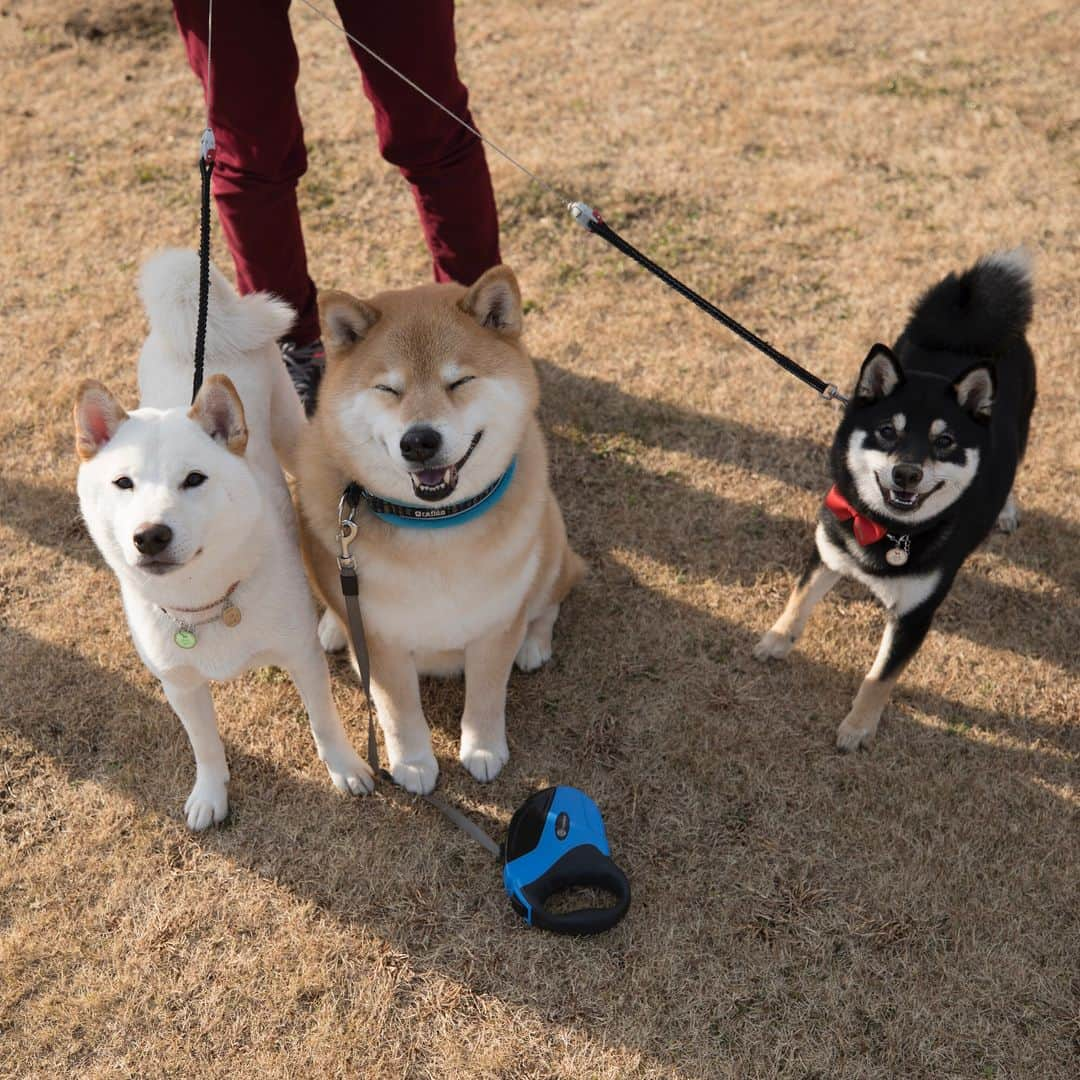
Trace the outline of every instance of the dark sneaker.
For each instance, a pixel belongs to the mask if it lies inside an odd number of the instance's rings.
[[[280,343],[280,349],[283,360],[308,417],[312,416],[315,411],[319,384],[325,368],[325,351],[321,338],[311,343],[301,346],[287,340]]]

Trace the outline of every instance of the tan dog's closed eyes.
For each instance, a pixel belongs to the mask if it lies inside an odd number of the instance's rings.
[[[465,672],[466,688],[460,758],[472,775],[483,782],[494,778],[509,758],[505,734],[505,694],[511,668],[533,669],[550,659],[552,632],[561,601],[584,574],[584,564],[568,545],[562,516],[549,485],[546,449],[535,414],[539,391],[534,368],[520,340],[523,313],[516,279],[508,267],[495,267],[471,287],[431,285],[359,300],[344,293],[324,293],[320,303],[329,361],[315,416],[301,443],[298,475],[305,557],[317,589],[329,609],[319,633],[328,648],[344,645],[344,609],[336,567],[338,504],[345,486],[354,481],[386,502],[433,509],[455,507],[484,492],[514,468],[498,497],[467,521],[438,528],[405,526],[380,519],[363,502],[358,513],[359,535],[352,549],[359,566],[361,602],[371,660],[373,692],[394,779],[412,792],[431,792],[439,774],[419,696],[418,675]]]

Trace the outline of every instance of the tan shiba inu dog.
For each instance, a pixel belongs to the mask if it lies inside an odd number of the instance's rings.
[[[339,499],[350,482],[365,489],[358,510],[359,535],[352,549],[359,567],[360,596],[371,662],[373,694],[395,780],[410,791],[428,794],[435,786],[438,770],[420,700],[418,675],[464,673],[467,682],[459,758],[475,779],[491,781],[509,758],[505,734],[505,694],[511,667],[533,670],[551,658],[553,628],[562,600],[583,575],[584,564],[568,545],[562,516],[549,485],[546,448],[535,414],[539,392],[535,370],[521,342],[522,312],[518,283],[508,267],[495,267],[470,288],[444,284],[384,293],[364,302],[342,292],[324,293],[320,305],[329,358],[316,413],[300,444],[298,480],[304,551],[317,590],[328,607],[319,633],[327,649],[344,645],[344,608],[336,563]]]

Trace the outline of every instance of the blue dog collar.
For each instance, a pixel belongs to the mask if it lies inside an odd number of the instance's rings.
[[[477,518],[495,506],[500,500],[513,479],[516,467],[516,456],[507,469],[497,480],[475,496],[459,503],[438,507],[399,503],[376,496],[360,486],[352,484],[346,489],[345,498],[354,507],[362,499],[370,511],[383,521],[396,526],[411,528],[442,528],[458,525]]]

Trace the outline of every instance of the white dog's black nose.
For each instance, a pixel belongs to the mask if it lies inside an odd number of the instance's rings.
[[[895,487],[901,490],[913,490],[917,488],[923,477],[923,468],[915,463],[901,463],[893,466],[892,473],[893,483]]]
[[[442,438],[439,432],[430,426],[416,426],[407,430],[401,438],[400,443],[401,453],[405,460],[416,463],[422,463],[428,461],[437,454],[441,446]]]
[[[141,554],[151,556],[158,554],[168,546],[173,536],[172,531],[166,524],[146,524],[140,525],[132,538],[136,548]]]

